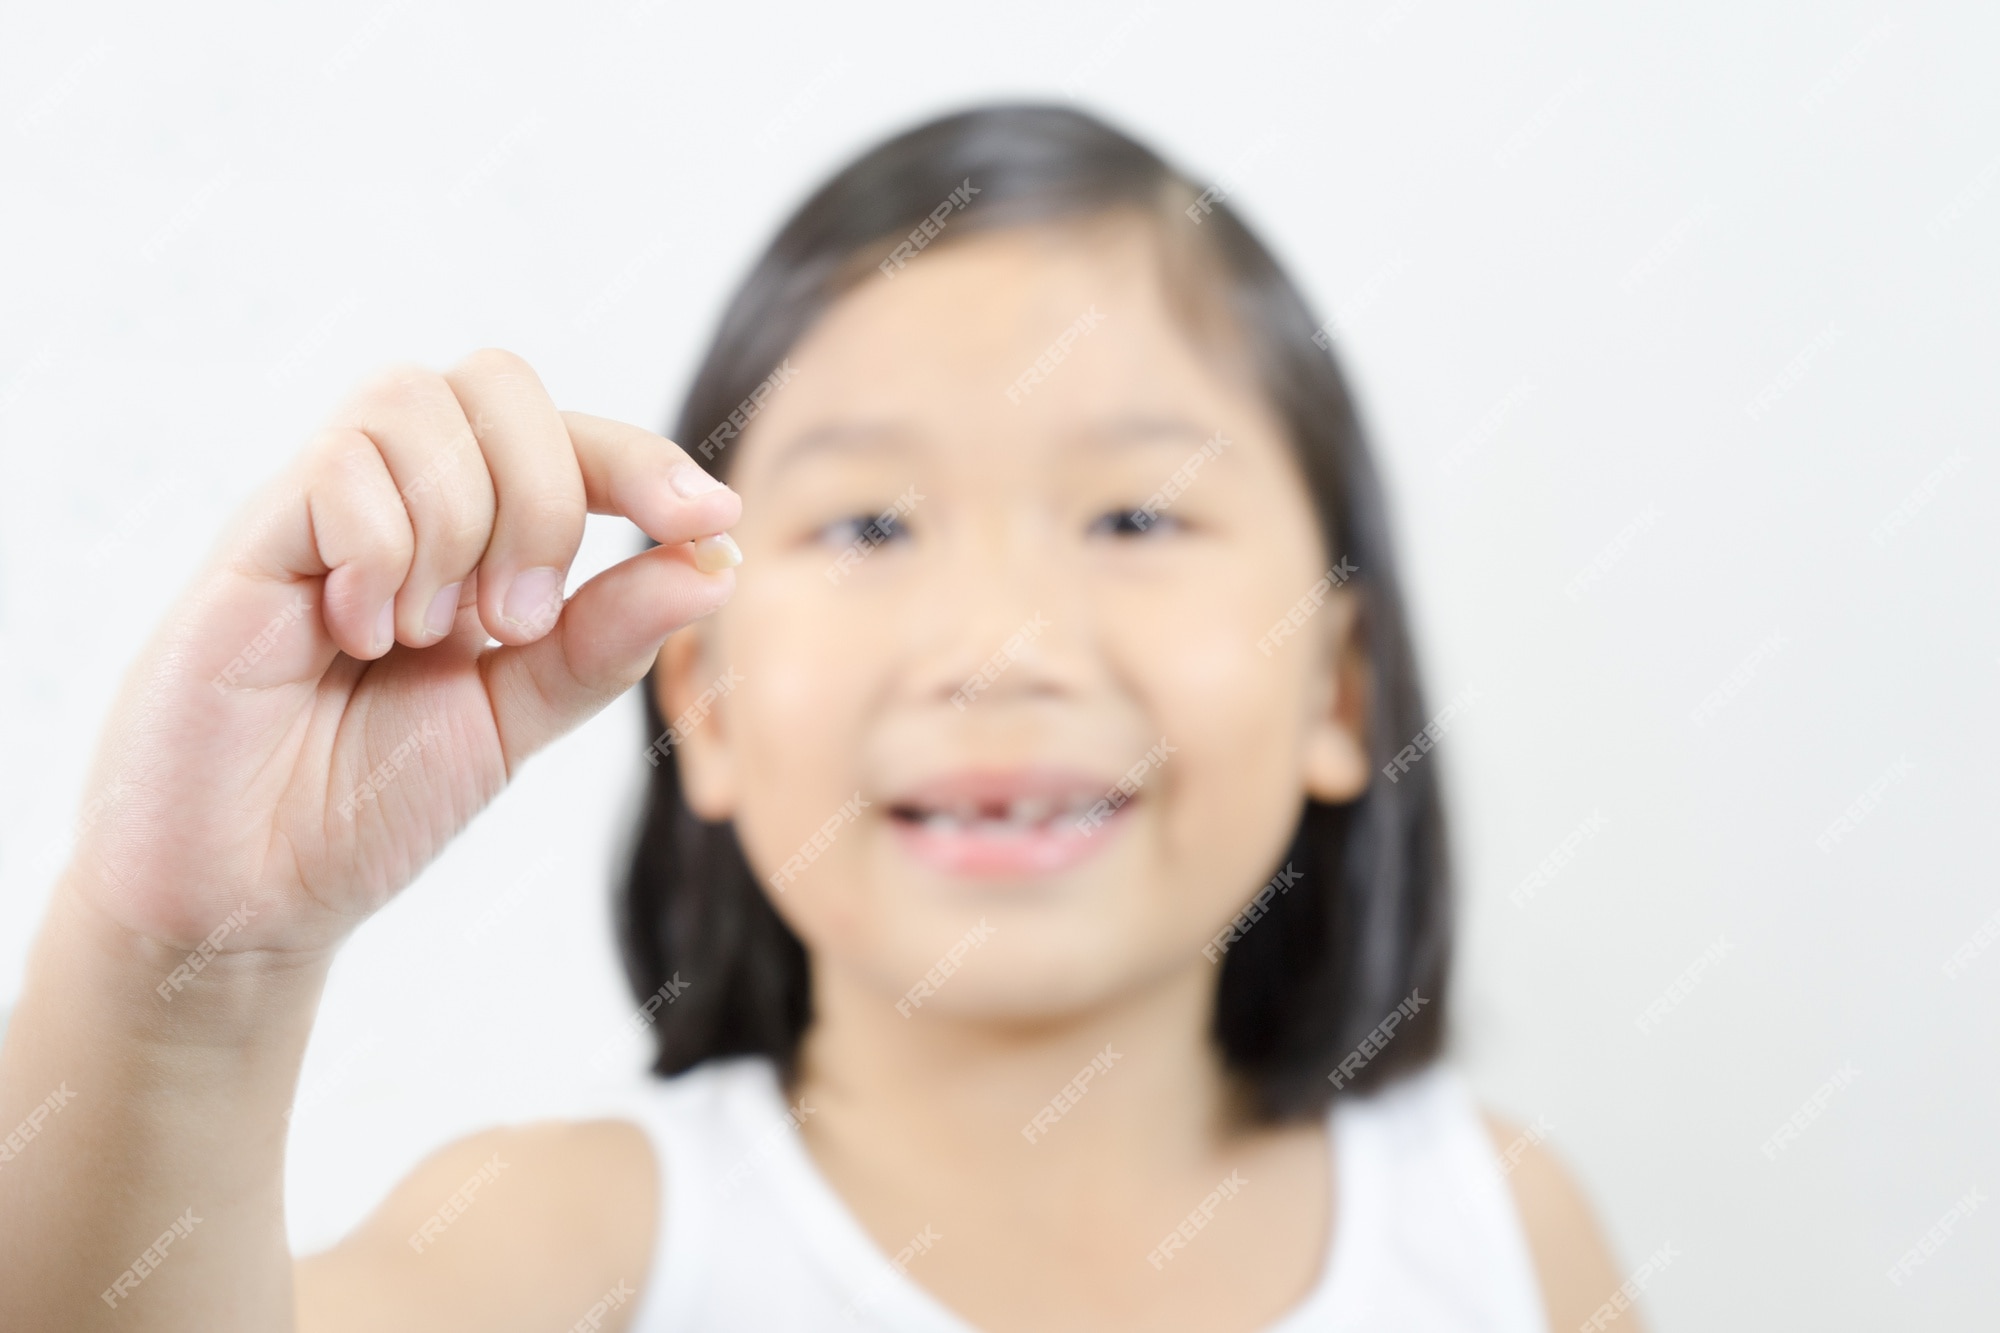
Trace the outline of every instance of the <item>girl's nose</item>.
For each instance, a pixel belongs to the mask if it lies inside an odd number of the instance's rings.
[[[927,587],[917,609],[915,668],[924,696],[947,700],[959,712],[1003,699],[1071,692],[1083,686],[1089,674],[1090,614],[1070,553],[1030,522],[988,522],[951,534],[937,545],[935,563],[927,572]]]

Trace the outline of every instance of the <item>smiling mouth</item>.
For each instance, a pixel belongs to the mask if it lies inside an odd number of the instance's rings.
[[[1093,777],[1061,772],[1014,771],[955,774],[889,804],[889,816],[899,843],[915,860],[948,874],[999,877],[1045,875],[1070,868],[1108,846],[1130,803],[1113,812],[1092,811],[1106,791]]]

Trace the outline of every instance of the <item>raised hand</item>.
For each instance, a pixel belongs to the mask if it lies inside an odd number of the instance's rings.
[[[378,375],[354,393],[292,465],[255,499],[133,667],[104,736],[68,883],[117,927],[168,945],[295,953],[328,949],[405,885],[500,788],[523,760],[639,680],[668,632],[718,607],[733,592],[735,548],[723,532],[740,517],[740,501],[667,440],[635,427],[556,409],[530,367],[508,352],[481,351],[444,374],[404,367]],[[563,603],[564,577],[582,539],[585,512],[623,515],[660,544],[592,578]]]

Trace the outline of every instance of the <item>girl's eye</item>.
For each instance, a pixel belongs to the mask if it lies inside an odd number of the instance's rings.
[[[1125,538],[1146,536],[1166,530],[1172,530],[1184,526],[1176,516],[1141,508],[1121,508],[1108,511],[1094,519],[1087,530],[1090,534]]]
[[[844,547],[858,543],[871,547],[909,538],[909,528],[893,511],[881,513],[849,515],[827,524],[815,534],[817,540],[826,544]]]

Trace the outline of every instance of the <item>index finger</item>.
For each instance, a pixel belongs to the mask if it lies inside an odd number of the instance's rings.
[[[567,410],[560,414],[574,447],[590,512],[624,516],[661,545],[678,545],[728,530],[741,516],[741,497],[703,470],[676,444],[637,426]]]

